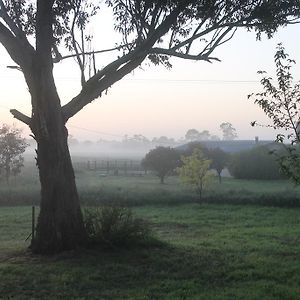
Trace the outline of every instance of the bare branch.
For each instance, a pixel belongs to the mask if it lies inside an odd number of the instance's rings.
[[[11,109],[10,112],[13,116],[13,117],[26,124],[29,126],[31,125],[31,121],[32,119],[26,115],[15,109]]]
[[[172,56],[184,59],[199,61],[204,61],[211,62],[212,60],[219,61],[221,60],[215,57],[209,57],[208,55],[200,53],[199,55],[193,55],[179,52],[175,51],[172,49],[168,49],[160,48],[156,47],[156,48],[151,49],[150,54],[161,54],[165,55]]]
[[[232,39],[237,30],[237,28],[235,28],[230,36],[226,39],[224,39],[232,30],[233,29],[232,27],[228,27],[222,34],[222,30],[220,30],[207,46],[201,53],[202,54],[206,55],[210,55],[217,47]]]
[[[116,51],[125,48],[129,46],[129,44],[127,44],[126,45],[122,45],[112,48],[100,50],[94,51],[90,51],[82,53],[79,53],[79,55],[83,55],[87,56],[91,55],[104,53],[109,52]],[[70,58],[77,57],[77,54],[71,54],[69,55],[63,56],[59,58],[60,59],[54,62],[60,62],[62,60]],[[130,43],[131,46],[133,44],[131,43]]]
[[[18,70],[18,71],[22,72],[22,68],[19,66],[7,66],[7,68],[12,69]]]
[[[81,92],[68,103],[64,105],[62,109],[65,120],[65,122],[74,115],[78,112],[85,106],[90,103],[95,99],[101,96],[102,92],[106,90],[113,84],[121,79],[128,74],[142,63],[146,56],[146,53],[142,56],[137,57],[130,61],[123,66],[117,70],[112,70],[112,72],[107,74],[99,80],[95,82],[96,83],[87,81]]]

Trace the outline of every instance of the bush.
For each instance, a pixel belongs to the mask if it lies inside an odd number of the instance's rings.
[[[102,245],[108,247],[119,247],[142,243],[149,239],[151,230],[148,223],[141,219],[134,217],[131,210],[127,208],[115,206],[106,206],[102,207],[98,207],[93,209],[86,209],[84,212],[84,221],[86,230],[91,243]]]
[[[244,151],[239,152],[232,155],[231,161],[228,167],[230,173],[234,178],[241,179],[258,179],[267,180],[282,179],[283,177],[280,171],[279,163],[276,161],[276,157],[274,155],[270,154],[270,150],[266,147],[256,147],[250,150]]]

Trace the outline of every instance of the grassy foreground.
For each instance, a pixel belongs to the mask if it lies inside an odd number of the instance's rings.
[[[0,299],[198,299],[299,299],[300,291],[300,209],[278,208],[255,206],[200,204],[186,204],[182,205],[141,206],[133,209],[136,214],[149,220],[158,239],[164,242],[161,244],[152,244],[141,248],[106,251],[98,249],[78,251],[48,258],[32,256],[25,251],[27,244],[24,240],[30,232],[30,207],[0,207]]]

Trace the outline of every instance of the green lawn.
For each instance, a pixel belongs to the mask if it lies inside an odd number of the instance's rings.
[[[158,178],[152,175],[140,176],[111,176],[105,177],[100,172],[88,171],[90,172],[83,171],[76,174],[77,185],[82,203],[89,205],[116,202],[131,206],[161,204],[179,204],[194,203],[198,201],[197,195],[190,187],[182,185],[176,176],[168,177],[164,185],[160,184]],[[257,204],[273,206],[300,207],[300,187],[296,187],[291,183],[286,180],[265,181],[253,180],[240,180],[229,178],[224,178],[222,184],[219,184],[217,177],[203,193],[203,201],[209,203],[232,204]],[[28,172],[27,171],[26,175],[19,177],[8,185],[4,182],[0,182],[0,206],[25,205],[38,204],[40,192],[40,188],[37,174]]]
[[[112,251],[96,249],[78,251],[47,258],[32,256],[25,250],[29,243],[23,242],[30,232],[31,207],[0,207],[0,299],[196,299],[299,299],[300,289],[300,209],[263,207],[264,206],[199,204],[169,205],[162,204],[140,206],[133,208],[136,215],[149,220],[157,239],[163,242],[133,249],[116,249]]]

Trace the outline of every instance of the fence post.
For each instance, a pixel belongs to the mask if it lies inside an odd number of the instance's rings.
[[[125,161],[124,164],[124,174],[127,175],[127,161]]]
[[[34,242],[35,236],[35,206],[32,206],[32,242]]]
[[[106,166],[107,174],[109,174],[109,162],[108,160]]]

